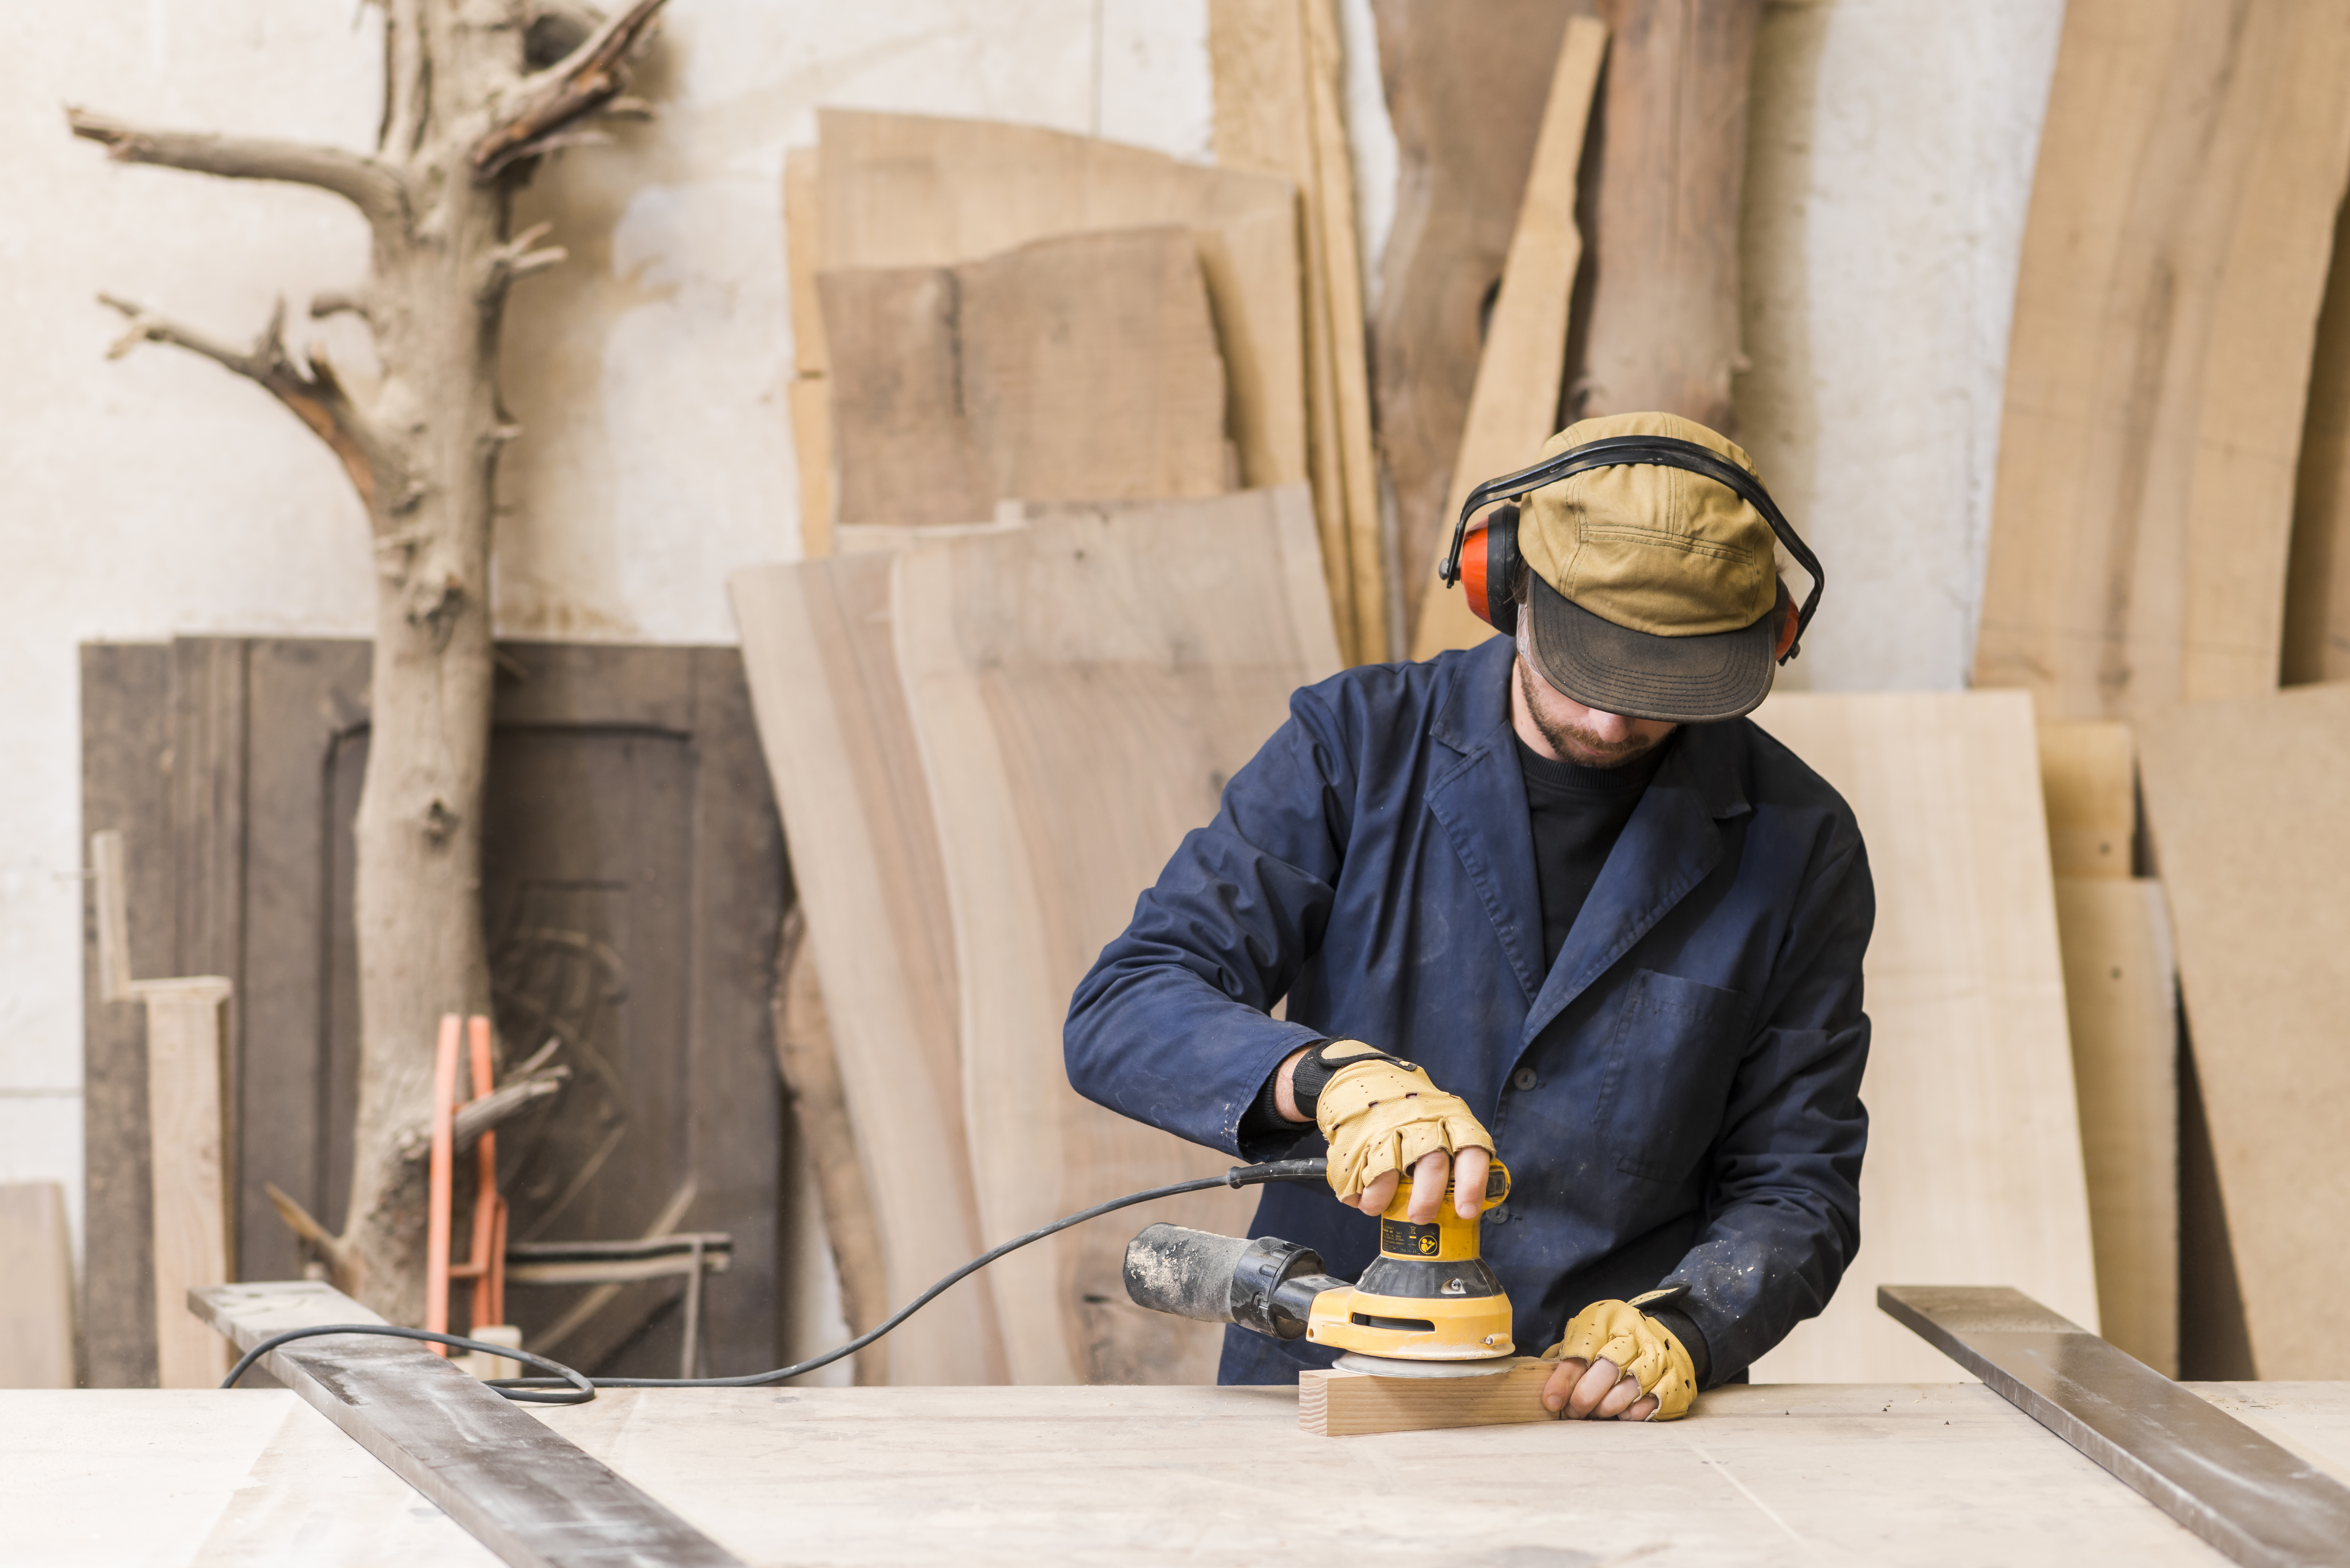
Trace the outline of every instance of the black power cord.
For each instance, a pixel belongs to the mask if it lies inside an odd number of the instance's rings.
[[[264,1339],[238,1360],[220,1386],[230,1389],[262,1356],[292,1341],[331,1334],[366,1334],[417,1340],[516,1359],[556,1374],[550,1377],[489,1380],[489,1385],[512,1401],[573,1406],[591,1401],[599,1387],[753,1387],[781,1383],[831,1364],[873,1344],[964,1278],[1013,1251],[1076,1224],[1143,1202],[1221,1187],[1235,1189],[1277,1182],[1321,1181],[1326,1178],[1326,1160],[1316,1158],[1233,1167],[1222,1176],[1144,1189],[1075,1212],[1013,1239],[950,1272],[879,1325],[835,1349],[794,1365],[768,1372],[712,1378],[592,1378],[551,1359],[513,1347],[436,1332],[382,1324],[328,1324],[290,1330]]]

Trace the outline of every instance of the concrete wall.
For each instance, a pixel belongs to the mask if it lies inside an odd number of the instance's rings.
[[[64,132],[58,106],[72,101],[144,121],[366,144],[378,116],[374,13],[346,0],[88,0],[25,22],[0,60],[0,468],[9,574],[0,581],[0,692],[12,743],[0,796],[0,1179],[63,1179],[79,1208],[80,882],[76,644],[195,632],[363,635],[369,623],[367,545],[359,510],[326,451],[262,393],[188,356],[151,347],[107,363],[116,322],[91,297],[102,286],[231,337],[256,329],[281,294],[300,312],[308,295],[353,282],[365,263],[362,228],[332,197],[113,165]],[[1204,160],[1211,130],[1203,0],[906,0],[848,5],[794,0],[678,0],[644,88],[664,116],[610,149],[570,153],[523,198],[525,220],[553,219],[572,263],[522,287],[508,318],[506,397],[526,431],[504,466],[496,601],[501,633],[525,638],[730,641],[722,583],[732,566],[795,555],[795,477],[781,397],[790,358],[778,182],[785,146],[810,140],[819,103],[985,116],[1096,132]],[[1830,563],[1835,587],[1797,678],[1820,687],[1960,685],[1979,587],[2008,300],[2061,0],[1821,0],[1769,5],[1755,87],[1747,236],[1749,374],[1739,392],[1744,435],[1782,499]],[[1393,145],[1382,118],[1366,0],[1347,0],[1350,101],[1370,275],[1392,203]],[[346,320],[319,331],[346,366],[365,362],[364,337]]]

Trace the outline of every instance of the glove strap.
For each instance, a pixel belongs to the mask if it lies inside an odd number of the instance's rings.
[[[1318,1120],[1318,1096],[1336,1075],[1345,1069],[1368,1062],[1385,1062],[1407,1070],[1417,1070],[1417,1064],[1388,1054],[1366,1048],[1334,1062],[1325,1061],[1325,1052],[1333,1045],[1344,1044],[1357,1045],[1361,1043],[1324,1040],[1312,1046],[1293,1070],[1292,1095],[1301,1114],[1310,1121]]]
[[[1675,1306],[1690,1294],[1690,1286],[1685,1282],[1676,1282],[1631,1298],[1627,1304],[1646,1314],[1655,1308]]]

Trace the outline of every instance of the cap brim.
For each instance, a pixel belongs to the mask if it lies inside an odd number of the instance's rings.
[[[1671,638],[1624,628],[1573,603],[1535,573],[1530,573],[1529,652],[1536,670],[1559,691],[1587,707],[1620,716],[1691,723],[1719,722],[1742,716],[1759,706],[1773,688],[1775,617],[1767,613],[1747,628],[1728,632]]]

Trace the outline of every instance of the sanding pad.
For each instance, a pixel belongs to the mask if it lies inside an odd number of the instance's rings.
[[[1518,1358],[1513,1355],[1462,1360],[1417,1360],[1381,1356],[1361,1352],[1349,1352],[1339,1356],[1335,1364],[1336,1369],[1383,1376],[1430,1379],[1477,1378],[1497,1376],[1508,1372]]]

